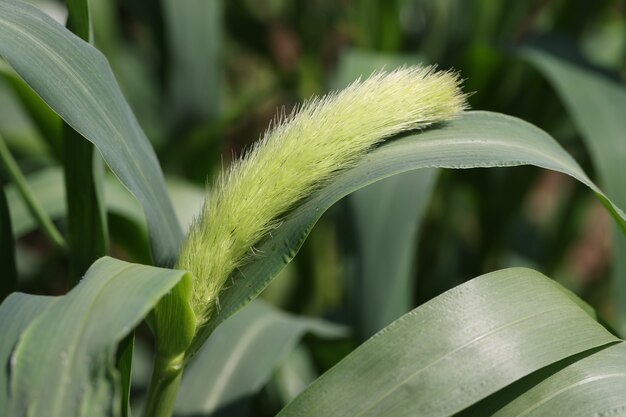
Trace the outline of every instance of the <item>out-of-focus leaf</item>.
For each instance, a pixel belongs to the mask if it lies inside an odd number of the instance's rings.
[[[595,168],[599,175],[599,182],[615,203],[621,207],[626,207],[626,182],[624,178],[624,163],[626,156],[626,87],[538,49],[522,48],[521,55],[535,66],[554,86],[564,103],[581,133],[590,152]],[[615,284],[616,309],[619,322],[618,326],[622,334],[626,333],[626,237],[617,227],[614,231],[614,247],[613,252]]]
[[[27,177],[28,183],[50,218],[55,219],[63,217],[66,212],[65,190],[63,184],[63,173],[58,167],[52,167],[33,173]],[[104,176],[104,193],[107,209],[128,219],[145,229],[146,225],[145,217],[135,198],[122,185],[117,179],[111,176]],[[205,192],[202,188],[189,183],[181,179],[168,179],[166,183],[170,194],[174,197],[175,210],[181,224],[188,228],[193,218],[199,211],[203,203]],[[14,233],[18,238],[35,229],[37,225],[24,204],[17,195],[17,191],[14,186],[8,185],[7,192]]]
[[[414,259],[420,222],[436,177],[436,170],[428,169],[403,173],[383,180],[357,191],[350,196],[348,204],[354,227],[354,241],[351,245],[356,256],[351,282],[353,286],[347,297],[352,297],[359,335],[364,341],[403,314],[409,311],[413,305],[414,283]]]
[[[115,353],[117,345],[153,307],[156,303],[182,279],[188,276],[186,272],[126,263],[112,258],[101,258],[90,268],[82,281],[69,293],[50,302],[44,312],[31,322],[23,332],[11,356],[10,364],[3,364],[4,378],[10,377],[10,394],[8,400],[8,415],[16,416],[35,415],[58,416],[97,416],[114,415],[120,412],[119,374],[115,368]],[[3,343],[15,343],[10,340],[3,339]]]
[[[176,257],[182,233],[166,190],[162,172],[153,150],[123,97],[106,60],[96,49],[81,40],[34,7],[18,1],[7,0],[0,2],[0,54],[33,89],[70,125],[79,133],[94,143],[111,169],[133,193],[141,204],[148,220],[153,256],[159,265],[172,265]]]
[[[57,167],[43,170],[29,175],[27,178],[28,183],[34,194],[39,200],[47,215],[52,219],[57,219],[62,217],[66,212],[65,190],[63,184],[63,172]],[[19,238],[37,228],[37,222],[30,213],[26,205],[19,195],[17,188],[11,183],[6,189],[14,236]]]
[[[61,150],[61,121],[59,117],[15,72],[4,63],[0,67],[0,75],[13,92],[37,129],[41,137],[47,144],[50,150],[55,157],[60,158]]]
[[[448,416],[456,413],[527,375],[564,358],[618,340],[574,303],[548,278],[533,270],[513,268],[484,275],[447,292],[402,317],[366,342],[317,380],[281,412],[280,416],[431,416]]]
[[[32,321],[36,318],[55,300],[55,297],[39,296],[17,293],[13,293],[0,304],[0,333],[2,337],[0,340],[0,364],[2,364],[0,376],[0,415],[8,415],[9,373],[8,365],[14,348],[18,340],[24,331]]]
[[[319,373],[315,368],[314,361],[308,349],[304,345],[299,345],[289,354],[276,371],[272,380],[272,384],[268,388],[273,390],[279,398],[279,400],[283,406],[291,401],[302,392],[319,377]]]
[[[218,109],[220,90],[220,46],[222,42],[221,15],[221,0],[162,0],[171,65],[170,91],[174,123],[191,122],[205,122],[216,116]]]
[[[266,383],[277,366],[295,347],[298,342],[305,333],[312,333],[321,337],[336,337],[345,335],[345,329],[323,321],[288,315],[260,301],[255,301],[239,312],[225,323],[216,331],[202,348],[193,362],[184,375],[177,400],[175,415],[180,416],[217,415],[224,416],[241,415],[249,405],[249,401]]]
[[[349,219],[350,231],[340,235],[348,256],[351,260],[347,269],[348,282],[351,287],[347,292],[356,322],[356,328],[363,341],[411,309],[413,305],[412,297],[414,293],[414,261],[419,227],[424,209],[429,199],[436,176],[436,170],[429,169],[409,172],[383,180],[355,192],[348,197],[347,208]],[[378,70],[385,69],[390,70],[404,65],[418,63],[415,56],[388,55],[353,50],[343,54],[333,86],[337,88],[343,88],[360,77],[366,77]]]
[[[386,54],[358,49],[351,49],[341,54],[337,70],[331,83],[331,88],[336,89],[343,88],[360,77],[365,78],[380,69],[391,70],[406,65],[413,65],[423,63],[423,59],[415,55]]]
[[[466,112],[458,119],[437,128],[389,141],[369,154],[354,168],[340,174],[333,181],[287,215],[279,228],[273,231],[271,236],[256,247],[261,254],[235,274],[233,285],[223,292],[220,298],[221,311],[199,332],[194,348],[198,346],[217,325],[256,296],[296,254],[310,231],[324,211],[341,198],[373,182],[399,173],[421,168],[453,168],[457,169],[532,165],[568,174],[588,186],[605,205],[621,228],[626,229],[626,217],[589,179],[579,166],[548,134],[534,126],[517,118],[489,112]]]
[[[9,70],[7,65],[0,63],[0,107],[3,111],[0,114],[0,133],[6,140],[9,147],[18,154],[40,159],[48,158],[50,151],[42,136],[33,122],[32,115],[28,114],[24,108],[20,100],[11,87],[10,83],[3,79],[4,71]],[[50,111],[56,117],[58,122],[58,116]]]

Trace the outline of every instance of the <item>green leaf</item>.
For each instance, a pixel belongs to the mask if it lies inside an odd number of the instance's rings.
[[[90,36],[90,17],[88,1],[86,0],[66,0],[65,2],[67,6],[68,12],[67,26],[72,32],[85,41],[89,42]]]
[[[61,121],[58,115],[52,111],[40,97],[6,64],[0,64],[0,75],[15,95],[19,102],[30,118],[29,123],[32,122],[40,134],[41,139],[46,142],[50,151],[55,157],[60,158],[61,150]],[[39,151],[39,145],[35,149]],[[3,128],[7,125],[3,124]]]
[[[611,416],[623,415],[626,408],[626,343],[622,342],[613,346],[605,348],[562,369],[528,389],[524,393],[496,412],[493,416],[552,416],[556,417]]]
[[[377,71],[384,69],[388,71],[407,65],[417,65],[424,61],[422,58],[414,54],[408,55],[401,55],[397,53],[388,54],[379,52],[375,52],[356,48],[346,50],[341,54],[337,70],[333,77],[331,84],[333,89],[340,89],[345,87],[360,77],[367,77]]]
[[[0,340],[0,364],[2,364],[0,380],[0,415],[8,415],[9,396],[9,378],[8,365],[14,348],[18,340],[28,325],[44,311],[56,298],[54,297],[29,295],[20,293],[13,293],[0,304],[0,333],[2,337]]]
[[[66,212],[66,205],[65,192],[63,180],[63,173],[58,167],[41,170],[27,176],[27,182],[33,193],[37,197],[46,213],[52,219],[58,219],[64,216]],[[27,206],[21,198],[18,189],[13,183],[6,187],[6,191],[14,234],[17,239],[36,229],[39,224],[31,214]]]
[[[62,218],[66,213],[66,202],[62,171],[57,167],[52,167],[30,174],[27,178],[28,184],[41,203],[47,215],[53,219]],[[172,196],[179,222],[187,229],[193,218],[198,212],[204,200],[205,193],[204,189],[180,179],[168,178],[166,184],[169,192]],[[114,176],[104,176],[104,193],[107,209],[132,221],[141,227],[145,229],[145,218],[136,200]],[[16,237],[20,237],[35,229],[37,225],[26,207],[17,194],[17,190],[10,184],[7,188],[7,194],[14,232]]]
[[[271,381],[267,388],[268,394],[273,396],[276,400],[275,401],[280,403],[282,408],[302,392],[319,377],[319,372],[316,368],[312,355],[308,348],[304,344],[300,344],[285,358],[274,373]]]
[[[218,415],[243,415],[251,397],[265,385],[278,365],[294,348],[304,334],[310,332],[322,337],[336,337],[345,335],[345,328],[318,320],[293,316],[282,312],[261,301],[255,301],[232,317],[217,330],[202,348],[193,362],[185,372],[177,400],[175,411],[177,416]]]
[[[447,416],[456,413],[527,375],[562,359],[584,351],[611,343],[618,340],[560,291],[550,279],[535,271],[521,268],[513,268],[484,275],[446,292],[402,317],[363,344],[315,382],[281,411],[280,416],[416,416]]]
[[[413,307],[414,281],[414,264],[419,226],[436,177],[436,170],[428,169],[404,173],[385,179],[355,192],[349,196],[348,203],[350,216],[353,220],[354,234],[352,254],[356,255],[355,264],[350,279],[353,287],[348,294],[356,311],[357,329],[363,341],[408,311]]]
[[[181,125],[191,122],[206,122],[217,116],[220,93],[220,46],[222,42],[222,13],[221,1],[174,0],[162,0],[163,13],[165,19],[168,48],[171,58],[171,75],[169,89],[174,124]]]
[[[623,114],[626,107],[626,87],[540,50],[529,48],[522,48],[521,55],[536,67],[553,85],[565,104],[578,128],[591,155],[594,167],[599,175],[599,182],[617,205],[626,208],[626,184],[623,173],[623,166],[626,159],[626,143],[624,139],[626,130],[626,119]],[[615,303],[621,332],[626,334],[626,259],[623,255],[626,251],[626,236],[616,229],[613,236],[614,248],[613,260],[616,290],[615,295],[617,299]]]
[[[0,136],[0,163],[6,171],[11,181],[32,217],[36,220],[41,229],[58,248],[65,251],[67,247],[65,240],[33,193],[17,162],[3,140]]]
[[[8,0],[0,2],[0,54],[41,97],[72,127],[96,146],[111,169],[137,198],[142,206],[148,222],[153,255],[157,264],[168,265],[174,264],[182,234],[166,191],[163,177],[156,155],[123,97],[104,56],[91,46],[78,38],[36,8],[21,2]]]
[[[153,307],[156,303],[182,279],[188,276],[186,272],[132,264],[106,257],[100,259],[90,268],[82,281],[65,296],[55,298],[40,316],[33,320],[24,331],[11,357],[10,366],[10,393],[8,408],[11,416],[34,415],[59,416],[92,416],[117,415],[120,411],[119,375],[115,367],[115,353],[117,345],[140,321]]]
[[[256,247],[263,256],[258,256],[250,263],[242,268],[234,278],[234,284],[222,293],[220,299],[221,311],[200,332],[193,346],[196,349],[217,325],[256,296],[295,255],[318,219],[331,205],[346,195],[380,179],[413,169],[434,167],[463,169],[468,168],[531,165],[566,173],[590,187],[605,205],[622,228],[626,228],[626,221],[623,212],[611,203],[588,178],[577,163],[545,132],[530,124],[514,117],[488,112],[466,112],[459,119],[430,130],[389,141],[366,156],[358,166],[339,175],[333,181],[287,215],[278,229],[272,232],[272,236]]]

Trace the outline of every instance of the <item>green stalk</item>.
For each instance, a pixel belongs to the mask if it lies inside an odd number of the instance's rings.
[[[17,275],[15,261],[15,244],[12,229],[11,220],[4,188],[0,185],[0,265],[2,265],[3,277],[0,281],[0,303],[12,292],[16,290],[17,284]]]
[[[144,412],[144,417],[171,417],[177,392],[183,372],[185,355],[196,332],[196,318],[191,307],[190,302],[193,286],[191,274],[186,274],[180,282],[166,295],[159,302],[146,319],[147,323],[155,336],[155,354],[152,378],[150,383],[146,405]]]
[[[154,362],[153,372],[149,388],[147,400],[143,415],[146,417],[171,417],[175,403],[177,391],[179,386],[183,371],[183,361],[184,355],[179,355],[173,359],[165,358],[157,352]]]
[[[53,243],[63,251],[67,250],[67,244],[59,231],[39,203],[29,186],[17,163],[10,152],[3,139],[0,137],[0,159],[5,166],[9,175],[15,184],[27,207],[40,226]]]
[[[69,250],[69,261],[70,267],[69,280],[71,286],[75,285],[88,269],[90,265],[107,252],[108,240],[106,217],[100,188],[102,167],[94,163],[94,146],[64,121],[62,131],[62,159],[65,176],[67,207],[67,235]],[[67,28],[86,42],[90,42],[90,24],[88,2],[84,0],[67,0],[68,15]]]

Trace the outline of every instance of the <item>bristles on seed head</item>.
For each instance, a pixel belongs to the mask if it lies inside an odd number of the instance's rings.
[[[433,67],[408,67],[388,73],[380,72],[363,81],[358,80],[343,90],[310,100],[286,116],[282,114],[247,153],[218,178],[199,216],[193,224],[180,252],[178,267],[192,272],[195,276],[192,305],[201,325],[209,319],[214,310],[217,298],[229,275],[244,262],[252,247],[274,227],[280,215],[339,171],[351,166],[371,148],[385,138],[407,130],[425,127],[433,123],[451,119],[466,107],[465,97],[460,91],[460,81],[456,73],[435,71]]]

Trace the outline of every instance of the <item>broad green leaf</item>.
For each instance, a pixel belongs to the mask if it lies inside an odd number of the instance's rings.
[[[256,296],[295,255],[318,219],[332,204],[352,192],[383,178],[418,168],[453,168],[457,169],[532,165],[568,174],[590,187],[611,213],[620,226],[626,228],[625,216],[588,178],[577,163],[544,131],[517,118],[490,112],[466,112],[459,119],[436,128],[389,141],[366,156],[358,166],[339,175],[333,181],[287,215],[279,228],[273,232],[271,237],[257,246],[258,252],[262,254],[240,270],[234,278],[234,284],[224,291],[220,299],[221,310],[198,335],[195,347],[222,321]]]
[[[527,375],[564,358],[618,340],[560,291],[550,279],[535,271],[521,268],[513,268],[484,275],[447,292],[405,315],[367,341],[321,377],[281,411],[280,416],[430,416],[448,416],[458,412]]]
[[[626,343],[622,342],[613,346],[608,347],[580,360],[575,362],[538,383],[495,413],[494,416],[546,416],[557,417],[612,416],[624,415],[626,408]]]
[[[564,102],[580,132],[590,152],[594,166],[599,175],[599,182],[617,205],[626,208],[626,184],[623,166],[626,159],[626,85],[617,83],[538,49],[522,48],[521,55],[531,63],[552,83]],[[616,292],[616,307],[619,323],[619,331],[626,333],[626,256],[626,236],[615,228],[613,239],[614,244],[613,257]]]
[[[0,278],[0,302],[6,298],[11,292],[15,291],[17,283],[17,275],[15,261],[15,247],[11,223],[11,219],[4,188],[0,186],[0,264],[2,267],[2,278]]]
[[[222,20],[221,1],[215,0],[208,1],[188,0],[161,0],[166,28],[168,48],[171,59],[171,73],[169,89],[174,124],[205,122],[217,116],[220,93],[220,69],[221,65],[220,48],[222,41]]]
[[[365,340],[413,307],[414,281],[414,263],[419,227],[424,209],[429,200],[436,176],[436,169],[409,172],[380,181],[355,192],[347,198],[348,225],[345,232],[340,234],[350,267],[346,271],[349,288],[347,294],[360,338]],[[416,56],[387,55],[355,50],[351,50],[343,54],[333,86],[342,89],[360,77],[366,77],[378,70],[390,70],[405,65],[418,63]]]
[[[35,415],[58,416],[91,416],[118,415],[120,411],[119,375],[115,368],[115,353],[117,345],[130,332],[164,295],[168,293],[180,280],[188,276],[186,272],[133,264],[105,257],[94,263],[80,283],[65,296],[55,298],[40,316],[33,320],[24,331],[11,357],[10,368],[10,394],[8,408],[11,416]]]
[[[282,312],[261,301],[255,301],[232,317],[217,330],[202,348],[192,364],[185,372],[177,400],[175,411],[176,416],[221,415],[242,415],[249,404],[250,397],[256,394],[266,383],[277,366],[295,347],[298,342],[305,333],[312,333],[322,337],[337,337],[345,334],[345,328],[318,320],[294,316]]]
[[[182,234],[166,191],[163,177],[156,155],[123,97],[106,60],[96,49],[79,39],[36,8],[21,2],[7,0],[0,2],[0,54],[33,89],[75,130],[94,143],[111,169],[137,198],[142,206],[148,222],[153,255],[158,264],[169,265],[174,263]]]
[[[0,415],[7,415],[9,395],[9,370],[8,368],[11,355],[17,343],[19,338],[30,323],[42,313],[55,299],[55,297],[29,295],[20,293],[13,293],[0,304],[0,334],[3,336],[0,339],[0,362],[1,366],[0,383]]]

